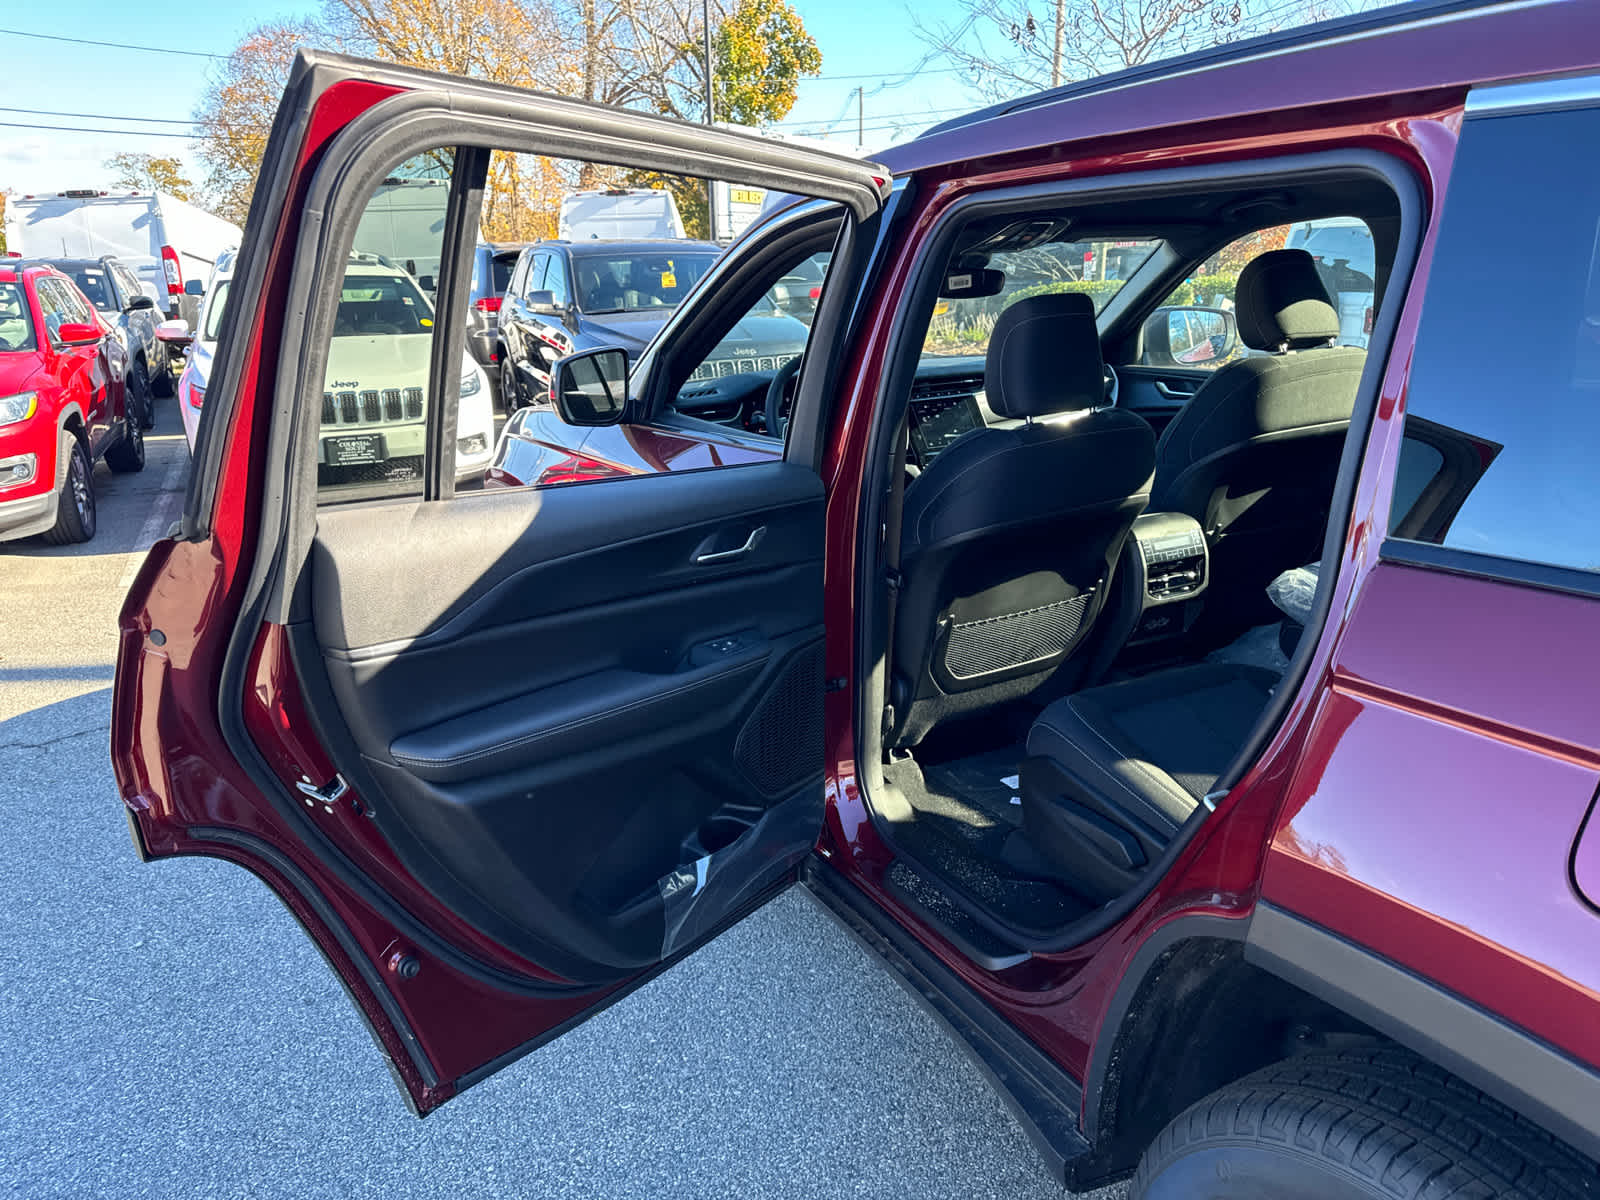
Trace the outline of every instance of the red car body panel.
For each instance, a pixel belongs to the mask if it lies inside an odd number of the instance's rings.
[[[1081,1080],[1115,992],[1139,947],[1166,923],[1187,913],[1246,919],[1260,895],[1374,948],[1600,1066],[1592,1005],[1600,975],[1580,958],[1596,918],[1568,880],[1600,894],[1600,845],[1591,833],[1566,865],[1595,789],[1596,739],[1576,724],[1595,709],[1580,655],[1555,653],[1592,604],[1546,595],[1520,597],[1530,623],[1550,626],[1541,666],[1520,689],[1506,687],[1526,666],[1480,638],[1466,644],[1397,645],[1384,626],[1436,597],[1438,578],[1379,562],[1411,346],[1415,339],[1439,196],[1447,179],[1467,82],[1592,67],[1600,50],[1580,4],[1530,14],[1498,9],[1463,23],[1446,49],[1438,34],[1404,30],[1285,58],[1283,71],[1242,64],[1070,102],[1070,140],[1051,106],[936,134],[887,156],[898,173],[919,175],[913,218],[905,223],[852,343],[825,455],[827,675],[847,682],[825,698],[828,814],[818,852],[896,918],[1002,1015]],[[984,972],[901,906],[883,884],[892,853],[875,829],[856,778],[857,547],[871,410],[881,389],[895,312],[929,228],[954,200],[979,188],[1306,152],[1336,146],[1379,150],[1412,167],[1421,186],[1427,230],[1382,383],[1329,618],[1296,701],[1265,752],[1131,916],[1089,943],[998,973]],[[307,848],[301,833],[259,799],[218,726],[219,680],[256,540],[263,440],[299,204],[322,149],[342,127],[395,89],[347,81],[328,90],[315,107],[267,269],[266,321],[251,331],[238,369],[244,402],[227,433],[214,525],[203,540],[157,544],[124,605],[113,723],[113,763],[145,852],[154,857],[195,852],[230,858],[258,874],[286,901],[347,983],[420,1111],[439,1104],[484,1064],[510,1055],[636,981],[582,993],[508,953],[445,912],[382,844],[353,803],[315,816],[342,870]],[[308,731],[280,627],[258,630],[244,705],[249,736],[283,784],[331,778],[331,759]],[[629,429],[557,469],[579,476],[709,465],[674,431]],[[1531,944],[1494,920],[1495,879],[1539,872],[1551,885],[1531,899],[1548,935]],[[474,976],[457,970],[382,915],[364,889],[380,888],[415,922],[483,968]],[[1433,768],[1410,822],[1423,842],[1403,847],[1393,836],[1394,806],[1374,807],[1397,780],[1424,782],[1423,765]],[[1506,803],[1540,782],[1541,829],[1507,829]],[[1499,811],[1493,836],[1472,842],[1463,820]],[[1397,773],[1395,739],[1416,746],[1416,761]],[[423,968],[404,988],[392,987],[410,956]],[[1426,854],[1439,855],[1439,870],[1415,869]],[[1573,690],[1536,695],[1557,678]]]
[[[0,265],[0,281],[20,284],[29,307],[36,343],[33,351],[0,353],[0,397],[28,391],[37,392],[37,408],[32,418],[0,427],[0,458],[33,453],[37,462],[34,476],[26,482],[0,489],[0,537],[6,533],[5,507],[54,493],[58,482],[57,450],[61,431],[73,415],[83,422],[93,460],[106,450],[111,434],[123,417],[125,381],[120,366],[121,348],[106,335],[98,342],[54,347],[48,338],[35,284],[42,275],[54,278],[82,296],[70,278],[47,267],[25,267],[20,272]],[[111,362],[113,352],[119,356],[119,364]]]

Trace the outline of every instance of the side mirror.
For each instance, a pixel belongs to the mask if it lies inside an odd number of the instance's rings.
[[[184,294],[195,297],[203,297],[205,289],[204,281],[196,278],[192,278],[185,282],[184,289]]]
[[[1180,366],[1203,366],[1220,362],[1228,358],[1237,347],[1238,335],[1235,315],[1226,309],[1193,306],[1159,308],[1145,322],[1142,332],[1144,351],[1142,364],[1157,367]]]
[[[156,336],[159,341],[172,348],[187,349],[193,341],[194,335],[187,323],[181,320],[171,320],[160,323],[156,328]]]
[[[619,423],[627,406],[627,353],[621,349],[603,348],[564,357],[556,361],[551,370],[551,400],[565,424],[577,426],[604,426]]]
[[[131,298],[124,310],[125,314],[140,311],[149,311],[155,309],[155,303],[150,297],[141,294]]]
[[[56,335],[58,341],[67,346],[76,346],[97,343],[104,334],[98,325],[86,323],[64,323],[58,327]]]
[[[528,305],[534,310],[552,312],[559,311],[552,290],[540,289],[528,293],[527,298]]]

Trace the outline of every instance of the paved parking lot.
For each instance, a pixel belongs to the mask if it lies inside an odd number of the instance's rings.
[[[137,864],[115,794],[106,754],[116,611],[143,549],[178,516],[188,459],[171,400],[163,401],[145,472],[130,478],[98,473],[101,528],[88,546],[0,545],[0,786],[8,816],[0,864],[0,1193],[30,1197],[281,1197],[714,1196],[1059,1197],[1001,1102],[895,981],[798,891],[788,894],[700,953],[554,1045],[524,1059],[421,1122],[409,1116],[357,1017],[312,946],[265,888],[239,869],[206,859]]]

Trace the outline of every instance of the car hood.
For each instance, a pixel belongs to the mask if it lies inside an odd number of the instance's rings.
[[[660,330],[675,310],[670,307],[632,312],[605,313],[592,316],[582,315],[582,328],[586,336],[594,339],[599,343],[624,349],[633,359]]]
[[[324,386],[328,391],[356,391],[410,386],[427,387],[431,348],[431,336],[425,333],[333,337],[331,341]]]
[[[42,371],[42,363],[36,351],[0,352],[0,396],[9,396],[28,389],[31,381]]]

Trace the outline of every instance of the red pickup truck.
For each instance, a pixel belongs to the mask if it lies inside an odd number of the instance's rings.
[[[273,128],[220,342],[182,530],[151,550],[122,612],[111,755],[139,854],[223,857],[263,878],[301,921],[349,990],[416,1110],[429,1111],[618,998],[789,886],[803,886],[939,1016],[1006,1096],[1063,1184],[1129,1177],[1139,1199],[1600,1196],[1600,550],[1600,25],[1593,0],[1495,4],[1425,0],[1028,96],[948,123],[872,162],[554,97],[344,58],[301,58]],[[424,477],[317,487],[318,424],[345,260],[376,184],[406,160],[451,163],[431,360],[433,387],[452,383],[466,335],[473,244],[491,153],[603,153],[609,163],[795,192],[729,247],[637,358],[603,347],[551,363],[546,455],[515,486],[455,494],[453,392],[429,416]],[[1372,240],[1372,327],[1355,346],[1316,261],[1286,231],[1308,221],[1360,223]],[[717,351],[800,264],[827,262],[803,354],[779,363]]]
[[[0,260],[0,542],[38,534],[57,544],[89,541],[97,529],[93,466],[102,457],[115,472],[136,472],[144,467],[142,423],[127,411],[129,368],[127,354],[71,279],[50,266]]]

